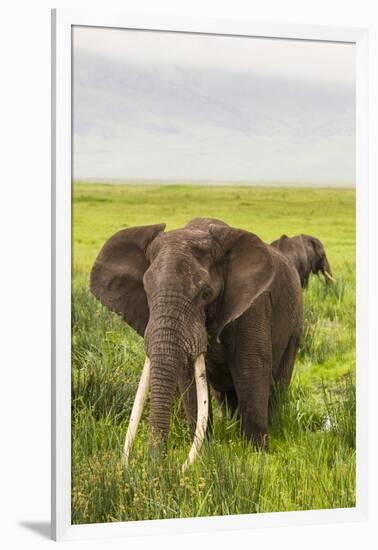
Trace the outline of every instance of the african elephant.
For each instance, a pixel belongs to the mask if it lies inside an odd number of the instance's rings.
[[[320,240],[312,236],[302,234],[291,238],[283,234],[279,239],[272,242],[271,245],[281,251],[294,265],[299,275],[302,287],[303,288],[307,287],[309,277],[311,273],[317,274],[321,272],[327,280],[335,281],[332,275],[331,269],[323,246]]]
[[[303,318],[302,292],[296,271],[289,261],[273,247],[264,243],[255,235],[241,229],[236,229],[217,219],[195,218],[183,228],[165,232],[165,224],[123,229],[110,238],[99,253],[90,275],[90,289],[101,303],[118,314],[143,337],[146,359],[134,404],[124,450],[125,460],[130,451],[142,410],[147,389],[151,384],[150,415],[150,444],[153,449],[168,439],[170,416],[177,384],[183,397],[185,412],[194,435],[193,446],[184,467],[193,461],[203,441],[208,420],[211,415],[208,382],[223,399],[234,403],[240,415],[242,431],[248,440],[264,448],[267,444],[269,402],[273,384],[289,384],[301,333]]]

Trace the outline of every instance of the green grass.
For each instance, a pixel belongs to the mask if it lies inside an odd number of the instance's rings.
[[[73,451],[72,464],[72,522],[77,523],[101,522],[346,507],[355,506],[355,196],[352,190],[168,186],[149,187],[74,184],[73,209],[74,256],[73,297],[72,404]],[[129,466],[122,469],[120,459],[130,412],[144,359],[142,339],[116,316],[101,306],[88,291],[88,272],[101,246],[108,237],[122,227],[166,222],[168,230],[182,226],[194,216],[219,217],[234,226],[251,230],[268,242],[284,233],[291,235],[303,232],[315,235],[324,243],[337,283],[329,286],[314,276],[305,294],[305,321],[302,341],[289,393],[280,403],[273,417],[270,429],[270,453],[255,452],[241,437],[237,421],[223,418],[214,402],[214,434],[202,449],[198,461],[183,476],[181,467],[191,443],[178,397],[173,413],[168,456],[157,463],[147,453],[147,424],[149,407],[147,402]]]

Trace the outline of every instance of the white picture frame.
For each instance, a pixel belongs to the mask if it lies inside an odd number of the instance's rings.
[[[52,17],[52,535],[55,540],[71,540],[120,537],[147,534],[215,531],[285,525],[299,525],[359,521],[368,518],[368,442],[367,438],[369,373],[367,320],[369,284],[368,229],[368,35],[367,29],[308,25],[299,25],[233,20],[150,16],[127,12],[80,10],[52,10]],[[71,28],[76,25],[103,27],[251,36],[356,43],[356,144],[357,218],[357,375],[357,503],[356,508],[258,514],[187,519],[175,519],[83,525],[71,525],[71,54]]]

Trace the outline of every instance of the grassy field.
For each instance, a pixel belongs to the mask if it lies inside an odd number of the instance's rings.
[[[351,190],[229,187],[161,186],[122,186],[75,184],[73,188],[73,305],[72,402],[73,452],[72,461],[72,523],[85,523],[346,507],[355,506],[355,193]],[[234,226],[252,231],[268,242],[284,233],[291,235],[303,232],[315,235],[324,243],[337,284],[330,286],[314,276],[305,292],[305,324],[301,347],[288,397],[281,404],[272,420],[269,453],[255,452],[240,436],[237,422],[224,419],[214,402],[215,424],[213,438],[202,447],[198,461],[182,476],[181,467],[191,443],[178,399],[173,412],[168,457],[158,463],[151,461],[147,453],[147,424],[149,407],[147,402],[128,468],[121,468],[120,458],[130,413],[144,358],[142,339],[114,315],[102,307],[88,291],[88,272],[101,246],[116,230],[130,226],[166,222],[168,229],[179,228],[195,216],[217,217]]]

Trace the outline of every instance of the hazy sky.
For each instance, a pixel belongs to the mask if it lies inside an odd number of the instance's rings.
[[[75,27],[73,34],[74,178],[188,180],[312,183],[335,185],[355,185],[355,47],[350,44],[157,32]]]

